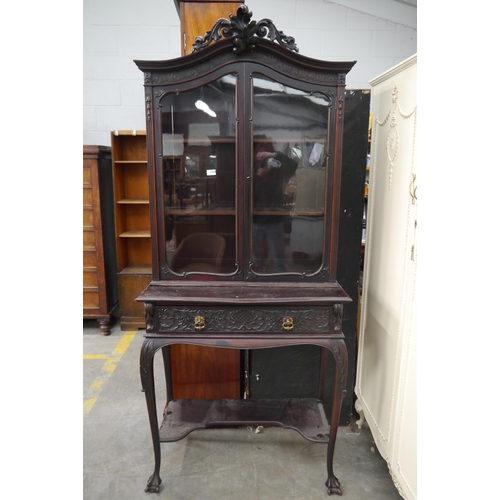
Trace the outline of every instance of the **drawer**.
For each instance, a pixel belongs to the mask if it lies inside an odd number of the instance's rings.
[[[309,307],[224,307],[194,307],[180,306],[176,307],[168,306],[155,306],[154,313],[155,329],[157,333],[175,333],[179,332],[194,333],[311,333],[324,333],[333,332],[333,309],[327,306]]]
[[[93,288],[98,289],[99,284],[98,281],[98,276],[97,269],[91,271],[87,270],[84,269],[83,274],[83,287],[86,288]]]
[[[83,308],[86,309],[99,309],[100,307],[100,296],[99,292],[94,292],[84,291],[83,294]]]

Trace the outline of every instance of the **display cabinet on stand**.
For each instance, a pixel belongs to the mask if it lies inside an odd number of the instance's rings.
[[[158,492],[160,484],[161,443],[180,440],[194,430],[237,425],[269,425],[295,429],[309,441],[327,443],[327,493],[341,494],[340,484],[333,471],[333,456],[343,393],[347,376],[347,352],[342,331],[342,307],[352,300],[337,281],[338,231],[345,88],[345,76],[355,63],[322,61],[299,55],[294,39],[280,32],[269,18],[256,22],[244,4],[228,19],[220,19],[204,37],[196,38],[191,55],[167,61],[135,61],[144,73],[152,250],[152,281],[137,299],[145,305],[146,332],[140,359],[140,373],[148,408],[156,466],[145,491]],[[317,397],[277,399],[172,399],[169,346],[179,344],[243,350],[314,344],[322,349]],[[156,352],[162,351],[166,370],[167,402],[162,423],[158,423],[153,365]],[[334,360],[331,418],[329,423],[323,405],[327,360]]]

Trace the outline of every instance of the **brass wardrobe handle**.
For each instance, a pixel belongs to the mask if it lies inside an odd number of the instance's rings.
[[[283,320],[282,324],[282,328],[285,330],[292,330],[294,327],[294,322],[293,317],[284,317]]]
[[[194,328],[197,330],[203,330],[205,327],[205,320],[203,316],[196,316],[194,322]]]

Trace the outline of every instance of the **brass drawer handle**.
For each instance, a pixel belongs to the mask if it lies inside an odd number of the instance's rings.
[[[194,322],[194,328],[197,330],[203,330],[205,327],[205,320],[203,316],[196,316]]]
[[[291,330],[294,328],[294,324],[293,317],[284,317],[283,320],[282,326],[284,330]]]

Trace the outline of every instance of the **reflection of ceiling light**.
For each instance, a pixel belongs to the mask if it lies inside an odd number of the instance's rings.
[[[199,100],[195,102],[195,107],[203,111],[209,115],[213,117],[216,117],[216,113],[212,110],[210,108],[206,103],[200,100]]]
[[[328,100],[320,94],[314,94],[287,86],[280,83],[264,79],[254,78],[253,83],[254,88],[259,88],[272,91],[271,93],[258,94],[257,92],[254,92],[254,97],[279,97],[298,96],[303,97],[318,105],[327,106],[329,105]]]

